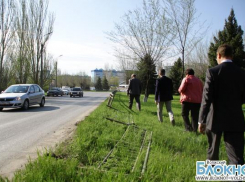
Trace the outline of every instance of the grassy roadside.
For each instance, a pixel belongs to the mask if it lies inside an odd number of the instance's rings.
[[[184,132],[184,127],[181,115],[181,106],[179,102],[179,97],[175,95],[172,105],[176,123],[175,127],[171,126],[166,110],[164,108],[164,124],[157,122],[156,108],[152,94],[147,103],[142,103],[142,112],[137,112],[134,104],[132,112],[127,108],[128,102],[128,97],[123,93],[117,93],[113,102],[112,106],[126,113],[120,113],[106,107],[107,101],[103,103],[89,116],[84,121],[80,123],[73,139],[60,144],[54,151],[48,151],[44,154],[40,154],[37,160],[29,162],[24,170],[16,172],[13,181],[37,182],[46,181],[55,181],[59,182],[66,181],[102,181],[106,182],[111,181],[167,181],[165,182],[174,181],[178,182],[195,181],[195,162],[198,160],[205,160],[206,156],[207,140],[205,136],[192,133]],[[136,165],[134,172],[130,172],[139,151],[133,151],[141,141],[143,129],[153,132],[151,148],[147,168],[142,177],[141,172],[147,147],[144,147]],[[116,144],[125,132],[127,126],[106,120],[105,117],[113,118],[120,121],[127,122],[133,120],[140,129],[130,128],[123,142],[119,143],[117,148],[112,154],[113,158],[107,160],[108,164],[103,165],[99,170],[98,167],[108,153]],[[227,159],[223,143],[220,152],[220,159],[228,160]],[[149,140],[149,135],[146,136],[146,146]]]

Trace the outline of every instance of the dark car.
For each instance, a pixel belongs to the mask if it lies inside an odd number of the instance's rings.
[[[58,96],[58,95],[62,96],[65,94],[63,92],[60,88],[55,87],[51,88],[49,91],[48,89],[47,96]]]
[[[82,87],[77,87],[73,88],[70,92],[70,97],[75,97],[76,96],[83,97],[83,92],[81,88]]]

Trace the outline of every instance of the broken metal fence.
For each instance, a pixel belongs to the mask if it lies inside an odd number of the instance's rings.
[[[119,140],[111,139],[115,144],[105,156],[102,161],[99,162],[97,168],[91,167],[80,167],[86,169],[90,169],[103,172],[120,173],[129,174],[135,172],[139,173],[142,176],[147,169],[147,163],[149,158],[150,150],[152,139],[152,135],[153,135],[152,131],[148,131],[138,126],[134,123],[133,118],[131,114],[113,107],[112,106],[113,101],[116,94],[115,92],[110,94],[108,99],[107,106],[111,110],[110,114],[111,115],[107,114],[103,117],[108,121],[110,121],[114,123],[119,126],[121,126],[126,129]],[[124,121],[127,120],[127,122]]]
[[[125,132],[121,137],[116,143],[114,147],[113,147],[99,164],[97,168],[103,170],[114,172],[123,172],[126,174],[133,172],[139,172],[143,175],[147,168],[147,164],[149,156],[152,138],[152,132],[146,130],[139,127],[134,123],[132,115],[113,107],[112,108],[112,104],[115,96],[115,92],[109,95],[107,106],[115,112],[109,116],[105,116],[106,119],[119,125],[127,126]],[[128,117],[128,122],[122,121],[118,115],[123,116],[124,119]]]

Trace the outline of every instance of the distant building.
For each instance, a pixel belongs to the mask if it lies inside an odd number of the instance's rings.
[[[94,83],[95,83],[98,77],[103,78],[104,73],[103,75],[103,69],[99,69],[95,68],[97,69],[91,71],[91,82]]]
[[[106,71],[102,69],[98,69],[96,68],[95,70],[91,70],[91,79],[92,83],[95,83],[99,77],[100,77],[102,80],[105,75],[108,81],[109,80],[110,80],[111,77],[115,77],[118,78],[118,82],[121,83],[126,81],[125,76],[125,72],[123,71],[116,71],[115,69],[107,71]]]

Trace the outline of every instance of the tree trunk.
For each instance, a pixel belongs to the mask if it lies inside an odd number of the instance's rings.
[[[3,60],[4,50],[2,50],[1,56],[0,60],[1,58],[0,63],[0,90],[1,92],[4,88],[3,87]]]
[[[147,102],[149,95],[149,84],[150,78],[150,74],[147,75],[147,80],[146,84],[145,93],[144,97],[143,102]]]
[[[182,64],[183,62],[182,67],[182,78],[184,78],[185,74],[185,67],[184,63],[185,65],[184,54],[185,50],[183,46],[182,49]]]
[[[144,97],[143,102],[147,102],[148,98],[148,95],[145,93]]]

